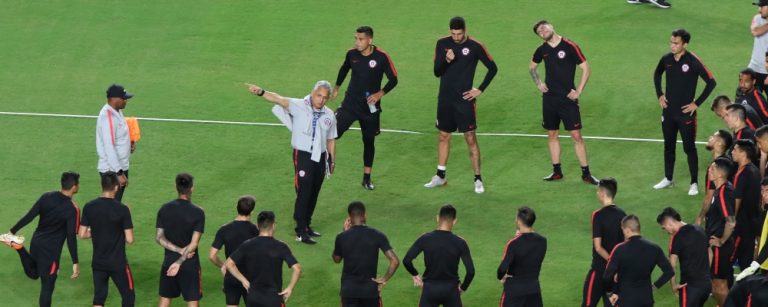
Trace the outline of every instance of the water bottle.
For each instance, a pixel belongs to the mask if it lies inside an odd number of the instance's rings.
[[[370,113],[376,113],[377,111],[376,105],[374,104],[367,103],[367,99],[370,95],[370,92],[367,91],[365,92],[366,102],[368,105]]]

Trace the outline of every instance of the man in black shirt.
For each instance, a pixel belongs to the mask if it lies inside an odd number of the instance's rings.
[[[598,301],[602,298],[604,307],[611,307],[608,296],[601,281],[610,253],[616,245],[624,241],[624,235],[621,228],[621,221],[626,215],[624,211],[615,205],[614,200],[617,190],[617,181],[612,178],[600,179],[597,190],[597,197],[601,204],[601,208],[593,212],[591,220],[592,234],[592,262],[591,267],[584,281],[582,307],[594,307],[598,305]]]
[[[203,209],[190,201],[193,190],[193,176],[187,173],[181,173],[176,176],[176,189],[178,193],[178,199],[164,204],[158,212],[156,226],[156,242],[165,248],[165,255],[161,270],[159,290],[160,298],[159,307],[170,307],[171,300],[182,295],[188,306],[198,306],[203,294],[201,284],[201,270],[198,255],[196,251],[201,237],[204,231],[205,215]]]
[[[367,226],[365,207],[362,202],[355,201],[348,205],[348,216],[344,226],[344,232],[337,235],[332,257],[335,263],[339,263],[344,260],[341,282],[341,307],[378,307],[382,305],[380,295],[381,289],[392,277],[399,265],[399,260],[385,235],[377,230]],[[384,276],[377,278],[378,256],[379,249],[383,252],[389,261],[388,269]]]
[[[719,158],[723,158],[730,161],[729,153],[732,148],[733,142],[733,137],[726,129],[720,129],[710,136],[706,145],[705,146],[706,149],[711,152],[712,160],[713,161]],[[696,218],[695,223],[697,225],[702,225],[714,195],[716,187],[713,180],[709,178],[709,172],[705,172],[705,177],[706,191],[700,211]],[[735,174],[735,169],[731,172]]]
[[[245,241],[259,235],[257,226],[251,222],[251,214],[255,206],[255,198],[252,196],[241,196],[237,203],[237,210],[238,214],[234,221],[224,225],[217,231],[211,247],[209,251],[209,260],[221,270],[222,274],[224,274],[223,289],[225,296],[225,302],[227,306],[238,306],[241,299],[245,302],[247,295],[247,291],[241,285],[231,274],[227,274],[225,263],[219,258],[218,253],[223,246],[225,249],[225,257],[229,258],[232,253]]]
[[[371,180],[371,174],[375,152],[374,138],[380,133],[381,98],[392,90],[398,84],[397,72],[388,54],[383,50],[373,44],[373,29],[368,26],[362,26],[356,29],[355,40],[355,48],[349,49],[340,68],[333,93],[332,99],[338,95],[339,89],[350,70],[352,70],[352,76],[343,101],[336,111],[338,140],[346,132],[355,121],[359,121],[364,146],[363,155],[364,165],[362,187],[372,191],[375,187]],[[382,89],[381,82],[385,73],[388,81]]]
[[[79,220],[79,209],[71,198],[79,191],[79,174],[74,172],[64,172],[61,177],[61,190],[45,193],[39,198],[25,216],[20,219],[10,230],[10,232],[0,236],[0,240],[18,252],[25,274],[32,279],[41,279],[41,288],[39,296],[39,306],[52,306],[52,296],[59,270],[59,261],[63,245],[66,239],[73,266],[72,280],[80,275],[76,238]],[[18,231],[31,222],[39,215],[40,216],[37,227],[33,235],[29,253],[23,246],[23,237],[15,235]]]
[[[744,306],[749,307],[763,307],[768,306],[768,276],[750,276],[736,283],[729,293],[725,303],[723,307],[740,307]]]
[[[761,177],[766,177],[766,161],[765,157],[768,152],[768,125],[764,125],[755,130],[755,136],[756,144],[760,152],[761,158],[759,166]]]
[[[708,239],[702,228],[696,225],[687,224],[683,222],[679,213],[671,207],[667,207],[657,216],[657,221],[665,231],[671,235],[669,246],[669,260],[673,269],[674,269],[679,259],[681,276],[679,285],[673,277],[670,281],[673,293],[679,297],[679,307],[702,307],[708,298],[711,291],[711,279],[709,273],[709,248]]]
[[[673,277],[675,272],[661,248],[656,244],[641,237],[640,232],[640,222],[638,217],[634,215],[628,215],[622,221],[622,230],[626,241],[616,246],[612,252],[602,279],[613,291],[610,297],[612,303],[623,307],[644,306],[653,306],[654,301],[652,291],[659,288]],[[662,270],[662,274],[655,282],[651,283],[651,273],[656,265]],[[618,285],[613,285],[614,281]]]
[[[403,260],[404,266],[411,275],[415,286],[423,288],[419,303],[419,307],[458,307],[462,305],[460,295],[467,290],[475,274],[474,266],[468,245],[462,238],[452,233],[452,229],[456,222],[456,209],[451,205],[443,205],[437,217],[438,229],[425,234],[418,238],[408,251]],[[424,251],[424,259],[425,269],[423,277],[413,265],[413,259]],[[459,259],[464,263],[466,273],[463,282],[459,281],[458,269]]]
[[[428,188],[440,187],[446,184],[446,170],[450,149],[451,134],[456,131],[463,133],[467,143],[474,172],[474,184],[476,193],[483,193],[485,190],[481,176],[480,159],[480,152],[475,132],[477,128],[476,119],[476,98],[483,94],[497,72],[497,66],[483,44],[466,35],[466,26],[464,18],[456,16],[450,20],[449,25],[451,35],[437,40],[434,59],[434,75],[440,78],[440,86],[438,100],[436,127],[439,131],[438,162],[436,175],[424,186]],[[473,87],[473,82],[478,61],[482,62],[488,70],[483,81],[477,88]]]
[[[695,139],[697,122],[696,109],[704,102],[717,84],[711,73],[695,54],[686,50],[691,36],[685,29],[677,29],[672,32],[670,43],[671,52],[662,57],[654,73],[654,82],[659,103],[662,109],[662,128],[664,139],[664,156],[665,176],[658,184],[654,185],[654,189],[662,189],[672,186],[675,158],[675,150],[678,130],[682,138],[684,150],[687,156],[691,182],[688,195],[698,195],[698,157],[695,145]],[[698,98],[694,99],[696,92],[697,82],[699,77],[706,82],[706,86]],[[666,74],[666,89],[662,92],[661,81],[662,74]]]
[[[750,140],[754,140],[754,131],[747,125],[746,120],[746,110],[744,106],[739,104],[732,104],[726,107],[726,114],[724,120],[729,128],[733,130],[734,141],[743,140],[741,139]]]
[[[546,181],[561,180],[563,176],[560,159],[559,127],[562,120],[565,129],[569,132],[574,143],[574,148],[582,170],[582,181],[591,184],[597,184],[598,180],[589,172],[586,147],[582,137],[581,131],[583,127],[580,114],[579,99],[591,74],[591,70],[579,46],[568,39],[557,34],[552,25],[545,20],[541,20],[534,25],[533,32],[545,41],[537,48],[529,65],[529,71],[535,84],[542,93],[543,109],[542,127],[548,131],[548,143],[553,169],[551,174],[543,178]],[[546,76],[545,83],[541,81],[536,68],[543,60],[546,65]],[[576,66],[582,70],[582,75],[578,88],[574,84]]]
[[[758,229],[760,230],[758,241],[759,240],[757,256],[747,269],[742,270],[735,279],[737,282],[742,279],[753,274],[759,270],[757,269],[763,269],[764,274],[768,268],[768,249],[766,246],[766,235],[768,235],[768,219],[766,219],[764,210],[768,201],[768,177],[761,179],[761,199],[762,223]]]
[[[759,169],[753,162],[758,156],[758,152],[752,140],[737,140],[732,153],[733,159],[738,165],[738,169],[734,177],[733,184],[735,201],[736,223],[736,227],[734,231],[734,253],[730,260],[738,260],[739,267],[743,270],[749,266],[753,260],[755,249],[755,241],[761,229],[760,221],[761,213],[761,179]]]
[[[748,68],[741,71],[739,75],[739,88],[737,97],[735,99],[736,102],[743,105],[748,105],[755,110],[758,111],[763,122],[768,121],[768,104],[766,104],[766,100],[756,86],[756,72]]]
[[[733,241],[731,237],[736,224],[735,211],[735,200],[733,186],[727,180],[732,168],[732,163],[729,159],[722,157],[717,159],[708,167],[708,177],[714,182],[715,190],[714,196],[711,200],[710,205],[704,212],[705,220],[705,231],[708,237],[711,250],[711,255],[710,275],[712,279],[712,294],[718,305],[722,305],[728,292],[728,286],[733,277],[733,269],[729,260],[734,250]]]
[[[120,293],[122,300],[122,306],[134,306],[135,296],[133,277],[127,259],[125,248],[126,243],[131,245],[134,241],[132,218],[128,207],[115,199],[115,195],[119,192],[120,187],[118,176],[115,172],[106,172],[101,177],[102,192],[100,197],[89,202],[83,208],[81,222],[78,233],[81,239],[87,239],[92,238],[93,244],[93,255],[92,262],[94,291],[93,306],[104,306],[108,293],[108,284],[110,277]]]
[[[731,102],[729,98],[724,95],[720,95],[715,98],[712,103],[711,110],[727,125],[726,117],[727,115],[727,107],[736,102]],[[758,128],[763,125],[763,121],[760,116],[750,105],[745,102],[740,103],[744,108],[746,112],[746,116],[745,121],[748,127],[754,130]]]
[[[270,211],[263,211],[258,214],[257,221],[260,235],[244,242],[227,260],[225,265],[230,274],[240,282],[242,286],[247,292],[246,302],[248,307],[281,307],[290,297],[300,277],[301,268],[290,249],[284,242],[277,240],[273,237],[276,226],[274,213]],[[283,261],[292,271],[291,280],[286,288],[282,289],[282,274],[281,265]]]
[[[507,243],[502,260],[497,270],[497,278],[504,284],[500,307],[543,307],[539,278],[542,263],[546,254],[547,244],[546,238],[534,232],[532,227],[536,219],[534,210],[525,206],[518,209],[516,221],[517,234]]]

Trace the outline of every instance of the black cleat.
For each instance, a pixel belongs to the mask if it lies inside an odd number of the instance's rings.
[[[361,184],[364,189],[369,190],[374,190],[375,188],[374,184],[369,180],[363,180]]]
[[[649,0],[651,4],[652,4],[660,8],[666,9],[671,7],[671,4],[669,3],[665,0]]]
[[[583,175],[582,177],[582,181],[586,183],[594,185],[598,185],[599,184],[599,180],[595,177],[590,174],[588,175]]]
[[[565,177],[564,176],[562,173],[558,173],[554,172],[549,175],[543,178],[544,181],[555,181],[560,180]]]
[[[307,235],[298,235],[295,240],[298,242],[304,243],[306,244],[313,245],[317,243],[316,241],[309,236]]]
[[[318,232],[317,232],[311,228],[308,228],[307,231],[307,235],[311,237],[321,237],[321,234]]]

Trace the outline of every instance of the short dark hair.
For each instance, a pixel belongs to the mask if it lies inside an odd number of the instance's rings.
[[[517,219],[519,219],[522,223],[528,227],[532,227],[534,224],[536,220],[536,216],[535,212],[532,208],[525,206],[518,208],[517,213]]]
[[[243,216],[247,216],[251,214],[255,207],[256,200],[254,196],[248,195],[244,195],[246,196],[242,196],[238,199],[237,206],[237,210],[238,214]]]
[[[114,172],[109,171],[107,172],[102,174],[101,177],[101,185],[102,191],[113,191],[115,188],[119,183],[118,177],[116,173]]]
[[[750,68],[747,68],[740,71],[740,75],[747,75],[751,77],[753,79],[755,79],[756,75],[756,72]]]
[[[609,197],[614,198],[618,190],[617,182],[615,178],[611,177],[607,177],[609,178],[604,178],[599,180],[598,184],[598,188],[602,189],[603,191],[607,193]]]
[[[455,220],[457,212],[455,208],[450,204],[446,204],[441,207],[439,211],[439,219],[442,220]]]
[[[79,180],[80,176],[79,173],[72,171],[68,171],[62,173],[60,181],[62,190],[69,190],[76,185],[79,185]]]
[[[365,215],[366,209],[364,205],[361,201],[352,201],[348,206],[348,215],[352,217],[352,216],[357,217],[361,217]]]
[[[260,230],[271,229],[272,229],[275,222],[275,215],[273,211],[262,211],[258,214],[257,219],[257,225]]]
[[[759,157],[754,141],[750,139],[741,139],[736,141],[735,145],[736,145],[738,145],[740,150],[744,151],[746,153],[747,157],[751,161],[758,161],[756,160],[760,158]]]
[[[682,28],[678,28],[678,29],[673,30],[672,35],[674,37],[680,37],[684,44],[685,43],[689,43],[691,38],[691,34],[689,32]]]
[[[733,162],[728,158],[724,157],[718,157],[713,161],[714,167],[725,173],[725,178],[729,177],[733,166]]]
[[[631,231],[636,232],[640,232],[640,222],[639,218],[635,215],[631,214],[624,217],[621,222],[621,227],[624,228],[629,228]]]
[[[671,218],[677,221],[682,221],[680,214],[673,208],[671,207],[667,207],[663,209],[663,210],[657,217],[657,223],[661,225],[666,218]]]
[[[755,137],[757,138],[761,138],[767,135],[768,135],[768,124],[766,124],[756,129],[755,133]]]
[[[731,101],[728,96],[724,95],[720,95],[720,96],[715,97],[712,103],[711,108],[712,111],[715,111],[716,108],[720,107],[720,105],[724,105],[726,107],[731,104]]]
[[[741,121],[745,121],[746,119],[746,109],[743,105],[739,104],[731,104],[726,107],[726,108],[729,112],[731,111],[735,111],[737,118]]]
[[[451,18],[449,22],[449,28],[452,30],[465,30],[466,28],[466,23],[464,18],[460,16],[456,16],[452,18]]]
[[[193,186],[194,177],[188,173],[178,173],[175,180],[176,185],[176,189],[179,194],[186,195],[190,194]]]
[[[369,26],[361,26],[356,29],[356,33],[362,33],[366,34],[369,38],[373,38],[374,34],[374,33],[373,29]]]
[[[538,33],[537,31],[540,26],[547,24],[549,24],[550,23],[546,20],[541,20],[537,22],[536,22],[533,27],[533,32],[538,35]]]
[[[730,149],[733,144],[733,137],[730,132],[724,129],[721,129],[717,131],[717,135],[722,139],[726,149]]]

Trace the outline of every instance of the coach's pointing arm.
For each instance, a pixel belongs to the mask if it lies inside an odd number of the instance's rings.
[[[268,101],[281,106],[284,108],[288,108],[289,102],[288,98],[285,98],[274,92],[266,91],[262,88],[256,85],[246,83],[250,92],[255,95],[262,97]]]

